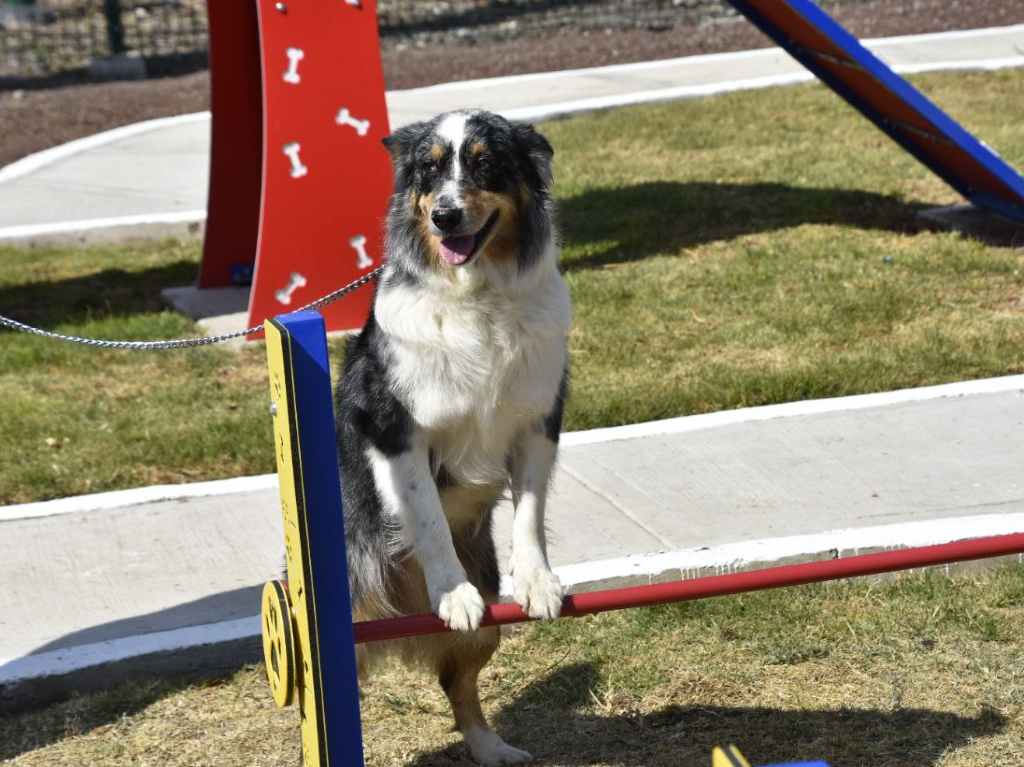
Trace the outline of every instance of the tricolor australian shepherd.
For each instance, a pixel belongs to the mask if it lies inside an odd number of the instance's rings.
[[[391,648],[361,646],[360,665],[365,669],[372,653],[388,649],[435,672],[450,701],[457,726],[476,760],[485,765],[518,764],[531,756],[503,742],[489,727],[480,708],[476,677],[498,646],[499,630],[479,627],[485,603],[498,599],[499,571],[491,529],[492,508],[509,490],[515,507],[510,572],[516,601],[533,617],[552,618],[559,615],[563,591],[547,560],[544,533],[545,500],[555,458],[567,388],[567,340],[571,302],[557,266],[558,251],[550,193],[553,148],[532,126],[513,124],[490,112],[453,112],[403,128],[384,140],[394,165],[395,185],[387,220],[386,264],[367,325],[349,347],[336,403],[351,590],[357,619],[433,610],[455,633],[395,642]]]

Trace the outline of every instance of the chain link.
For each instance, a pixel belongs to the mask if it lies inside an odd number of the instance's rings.
[[[98,339],[62,334],[25,324],[4,316],[0,314],[0,325],[13,330],[71,343],[76,343],[96,348],[141,351],[164,350],[207,346],[239,338],[263,331],[263,326],[259,325],[239,331],[214,336],[158,341],[133,341]],[[296,310],[301,311],[321,308],[362,287],[380,276],[385,266],[380,266],[356,280]]]

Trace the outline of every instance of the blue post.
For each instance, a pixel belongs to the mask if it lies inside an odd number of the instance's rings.
[[[319,314],[309,311],[280,316],[265,323],[276,449],[284,522],[288,577],[287,585],[271,583],[264,592],[264,649],[274,699],[284,706],[297,689],[301,714],[303,762],[306,767],[363,767],[363,756],[356,662],[346,556],[340,480],[328,353],[324,320]]]

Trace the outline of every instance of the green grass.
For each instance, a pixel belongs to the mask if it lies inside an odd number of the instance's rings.
[[[565,243],[563,262],[576,309],[571,344],[574,385],[565,426],[578,429],[783,401],[867,392],[1021,372],[1024,368],[1024,250],[920,229],[914,215],[922,208],[956,201],[954,193],[823,87],[801,86],[609,112],[544,125],[556,151],[556,189]],[[0,463],[0,504],[161,482],[191,481],[274,470],[261,347],[236,353],[215,349],[157,354],[93,351],[5,333],[0,338],[0,391],[6,414],[0,421],[0,453],[18,458]],[[199,253],[195,244],[157,243],[123,248],[0,250],[0,312],[65,332],[128,338],[162,338],[196,334],[192,324],[160,307],[159,289],[193,282]],[[915,80],[929,95],[1018,167],[1024,166],[1024,72],[1008,70],[999,73],[930,75]]]
[[[992,767],[1019,763],[1024,731],[1024,567],[1019,565],[974,575],[908,574],[886,581],[838,582],[531,625],[507,638],[481,680],[486,710],[501,734],[553,767],[694,767],[708,764],[712,746],[735,741],[754,765],[787,760],[825,759],[835,767]],[[0,720],[0,759],[18,767],[120,767],[124,765],[247,767],[297,764],[298,742],[296,709],[274,709],[261,668],[246,668],[199,684],[170,680],[126,683],[111,690]],[[451,726],[447,702],[434,681],[392,667],[363,686],[362,706],[367,763],[370,767],[472,765]]]

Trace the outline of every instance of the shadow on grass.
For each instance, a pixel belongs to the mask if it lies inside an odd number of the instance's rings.
[[[495,721],[496,729],[509,743],[529,750],[543,763],[566,765],[616,764],[625,767],[648,767],[708,764],[713,746],[735,742],[753,765],[791,761],[824,760],[836,767],[871,764],[881,767],[928,767],[937,763],[943,754],[974,739],[1004,731],[1009,723],[1001,713],[986,709],[973,718],[923,709],[876,710],[852,708],[829,710],[791,710],[723,705],[714,706],[670,705],[648,714],[603,716],[592,713],[592,693],[599,683],[598,671],[590,664],[579,664],[561,669],[534,683],[503,708]],[[413,767],[434,767],[473,764],[464,746],[460,744],[416,758]]]
[[[675,252],[679,249],[807,224],[834,224],[864,229],[914,233],[927,228],[915,215],[930,206],[922,203],[908,203],[894,196],[851,190],[794,187],[775,183],[738,184],[699,182],[652,182],[619,188],[595,188],[575,197],[559,199],[558,206],[564,241],[573,247],[583,246],[584,256],[563,258],[563,267],[569,271],[640,260],[657,252]]]
[[[218,665],[206,665],[192,672],[183,673],[178,669],[172,677],[169,672],[161,674],[158,655],[155,661],[150,659],[148,673],[132,678],[130,683],[121,684],[83,697],[77,696],[55,703],[8,711],[4,710],[3,692],[0,688],[0,763],[59,742],[73,735],[87,734],[105,726],[143,711],[156,702],[197,685],[217,686],[229,682],[248,660],[231,661]]]
[[[26,323],[49,328],[61,323],[78,323],[113,316],[124,316],[161,311],[167,308],[160,295],[161,289],[193,284],[197,275],[197,263],[186,260],[139,271],[130,271],[112,268],[80,277],[34,281],[21,284],[0,286],[0,313]]]
[[[0,684],[0,762],[67,737],[66,722],[73,722],[75,732],[85,733],[143,710],[158,700],[197,683],[216,684],[225,681],[245,665],[262,661],[261,638],[245,635],[237,639],[175,651],[156,651],[62,674]],[[85,656],[100,643],[138,639],[192,626],[244,619],[259,613],[261,584],[227,591],[162,610],[102,624],[68,634],[34,649],[29,656],[6,663],[0,661],[0,680],[23,662],[38,658],[40,653],[58,653],[58,658],[47,661],[51,666],[65,659]],[[28,731],[16,724],[22,714],[37,724]],[[75,694],[89,694],[86,699]]]

